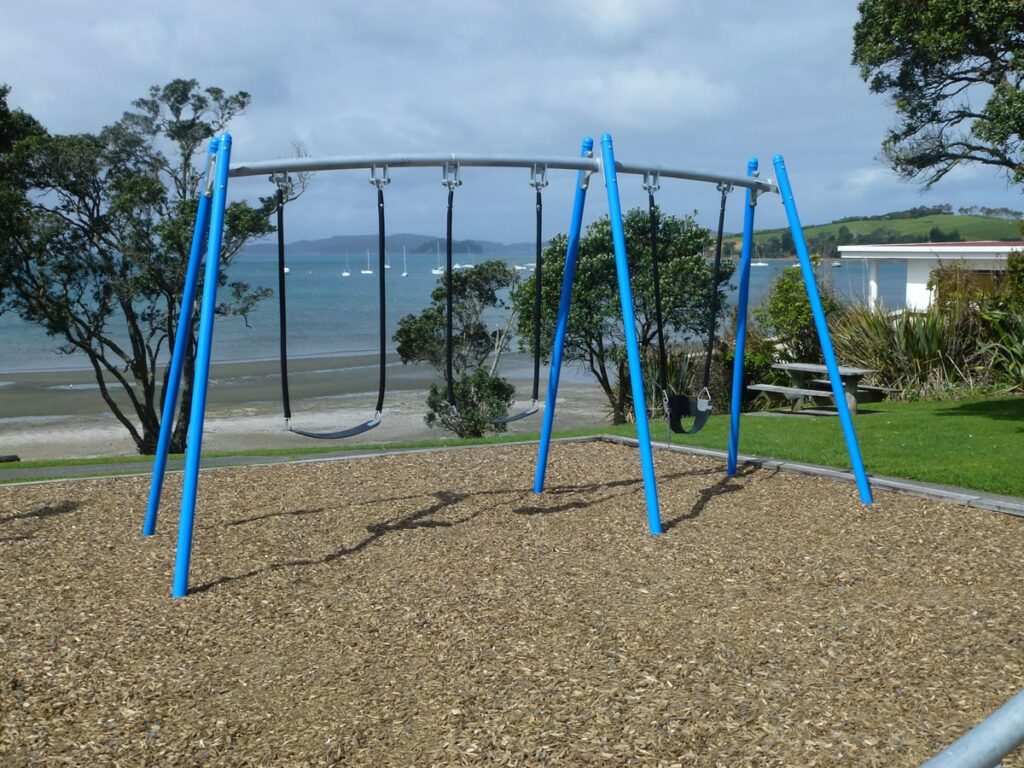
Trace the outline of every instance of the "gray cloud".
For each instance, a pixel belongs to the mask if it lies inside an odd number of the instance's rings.
[[[252,108],[232,126],[236,159],[286,157],[298,139],[315,155],[444,152],[574,155],[583,135],[612,131],[620,158],[739,174],[752,154],[760,157],[764,175],[771,175],[771,155],[784,153],[805,223],[937,202],[1019,206],[1019,194],[986,170],[955,174],[928,195],[895,179],[875,157],[892,113],[882,99],[871,95],[849,63],[855,2],[673,0],[525,0],[518,2],[439,0],[364,3],[296,0],[288,4],[252,0],[230,7],[188,0],[165,4],[39,0],[9,4],[0,33],[0,79],[13,86],[12,100],[58,132],[94,131],[115,119],[152,85],[182,76],[253,94]],[[507,240],[529,239],[532,208],[526,172],[472,171],[459,195],[459,236]],[[364,174],[319,174],[306,198],[294,206],[288,234],[297,238],[373,229],[373,203]],[[392,231],[441,232],[444,197],[437,171],[396,171],[389,193]],[[705,186],[666,183],[662,203],[679,211],[699,210],[703,223],[713,221],[717,194]],[[571,174],[555,178],[548,196],[550,233],[564,229],[571,195]],[[761,226],[782,225],[782,208],[771,200],[758,211]],[[233,182],[233,194],[253,197],[267,189],[258,179]],[[642,203],[638,181],[622,182],[624,205]],[[593,193],[590,217],[603,213],[605,204]],[[740,206],[733,204],[728,226],[740,228]]]

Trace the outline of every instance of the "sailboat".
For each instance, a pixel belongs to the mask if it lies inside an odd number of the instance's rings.
[[[475,265],[467,261],[466,263],[455,264],[452,268],[461,270],[468,269],[472,269]],[[468,259],[470,254],[470,250],[468,244],[466,247],[466,254]]]
[[[445,273],[445,269],[441,267],[439,248],[439,241],[436,244],[436,249],[437,253],[436,258],[436,262],[437,266],[431,270],[432,274],[437,275],[442,275]]]
[[[341,274],[342,277],[348,277],[352,274],[349,269],[349,257],[346,252],[345,259],[345,267]]]
[[[407,247],[403,246],[403,272],[401,273],[401,277],[406,277],[408,274],[406,258],[406,248]]]
[[[370,267],[370,252],[367,248],[367,264],[365,269],[360,270],[361,274],[370,275],[374,274],[373,270]]]

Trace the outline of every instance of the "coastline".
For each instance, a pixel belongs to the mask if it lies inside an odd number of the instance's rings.
[[[0,373],[0,454],[16,454],[23,460],[137,455],[132,437],[103,402],[91,370],[60,370]],[[281,407],[279,364],[275,361],[220,362],[212,365],[203,435],[203,450],[224,451],[295,447],[324,444],[286,431]],[[308,357],[289,361],[289,386],[294,426],[316,429],[336,429],[359,423],[372,416],[378,380],[377,354],[360,354],[340,357]],[[429,366],[403,365],[393,353],[386,368],[387,390],[382,425],[345,442],[376,443],[448,437],[442,429],[429,429],[424,422],[426,389],[438,377]],[[557,430],[606,425],[606,398],[598,386],[572,368],[565,368],[560,379],[555,425]],[[519,400],[512,409],[527,403],[532,385],[532,361],[525,355],[512,354],[503,360],[502,373],[515,384]],[[527,434],[539,432],[543,415],[539,414],[508,425],[508,434]],[[547,381],[547,369],[542,369],[540,397],[544,398]]]

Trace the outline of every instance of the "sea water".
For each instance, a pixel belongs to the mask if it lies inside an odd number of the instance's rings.
[[[286,282],[287,314],[287,340],[289,357],[345,356],[377,352],[379,328],[377,254],[359,254],[301,253],[289,252]],[[276,253],[241,253],[229,269],[229,280],[272,289],[275,295],[260,302],[247,318],[217,317],[212,353],[214,362],[275,360],[279,354],[278,281]],[[88,368],[88,362],[83,354],[58,354],[59,340],[47,336],[41,328],[24,322],[10,312],[0,316],[0,374],[31,371],[56,371]],[[430,294],[441,278],[430,271],[437,266],[435,254],[407,255],[408,275],[402,278],[402,253],[389,255],[391,268],[386,270],[388,349],[394,351],[392,337],[401,316],[418,313],[430,304]],[[843,262],[836,268],[828,261],[818,268],[818,282],[829,282],[840,297],[861,303],[867,294],[867,272],[862,261]],[[896,309],[903,307],[906,275],[903,263],[883,262],[879,266],[880,297],[886,307]],[[792,261],[776,259],[751,268],[750,307],[756,307],[765,299],[774,281]],[[532,255],[490,257],[486,254],[474,254],[466,259],[474,263],[489,258],[503,258],[511,264],[523,265],[533,260]],[[738,274],[727,294],[727,303],[736,305]],[[361,274],[368,267],[375,274]],[[502,318],[491,316],[492,324]]]

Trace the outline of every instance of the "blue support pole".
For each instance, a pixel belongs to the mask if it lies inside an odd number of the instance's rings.
[[[745,198],[744,224],[740,265],[739,266],[740,277],[737,313],[737,329],[730,412],[730,430],[728,450],[727,475],[732,477],[736,473],[744,380],[745,350],[748,309],[750,272],[753,244],[754,217],[757,199],[757,193],[747,187]],[[758,158],[752,158],[748,161],[747,176],[756,176],[758,169]]]
[[[149,499],[143,529],[143,536],[152,536],[155,531],[174,422],[186,349],[190,334],[195,296],[204,245],[206,240],[209,223],[212,192],[209,185],[212,163],[217,151],[218,139],[214,138],[210,142],[204,175],[200,183],[200,193],[193,237],[185,279],[177,329],[164,398],[160,433],[153,466]]]
[[[798,215],[783,157],[777,154],[773,160],[782,199],[786,212],[823,353],[837,409],[839,415],[862,504],[872,504],[872,496],[841,380],[835,355],[815,279],[802,228]]]
[[[603,134],[601,140],[602,166],[605,179],[619,290],[624,332],[633,397],[650,535],[658,535],[662,531],[649,428],[643,379],[635,320],[625,237],[612,141],[610,134]]]
[[[573,209],[571,217],[558,312],[542,427],[542,431],[535,474],[534,493],[541,493],[544,487],[551,435],[553,428],[555,406],[562,362],[578,253],[586,194],[589,183],[589,173],[581,170],[578,174]],[[581,157],[592,157],[593,139],[587,136],[582,142]]]
[[[223,233],[231,143],[230,134],[224,133],[219,138],[215,167],[215,182],[213,192],[211,219],[207,244],[205,280],[200,313],[200,321],[190,418],[189,437],[187,447],[172,596],[176,598],[184,597],[188,590],[188,580],[204,418],[208,384],[220,257]]]

